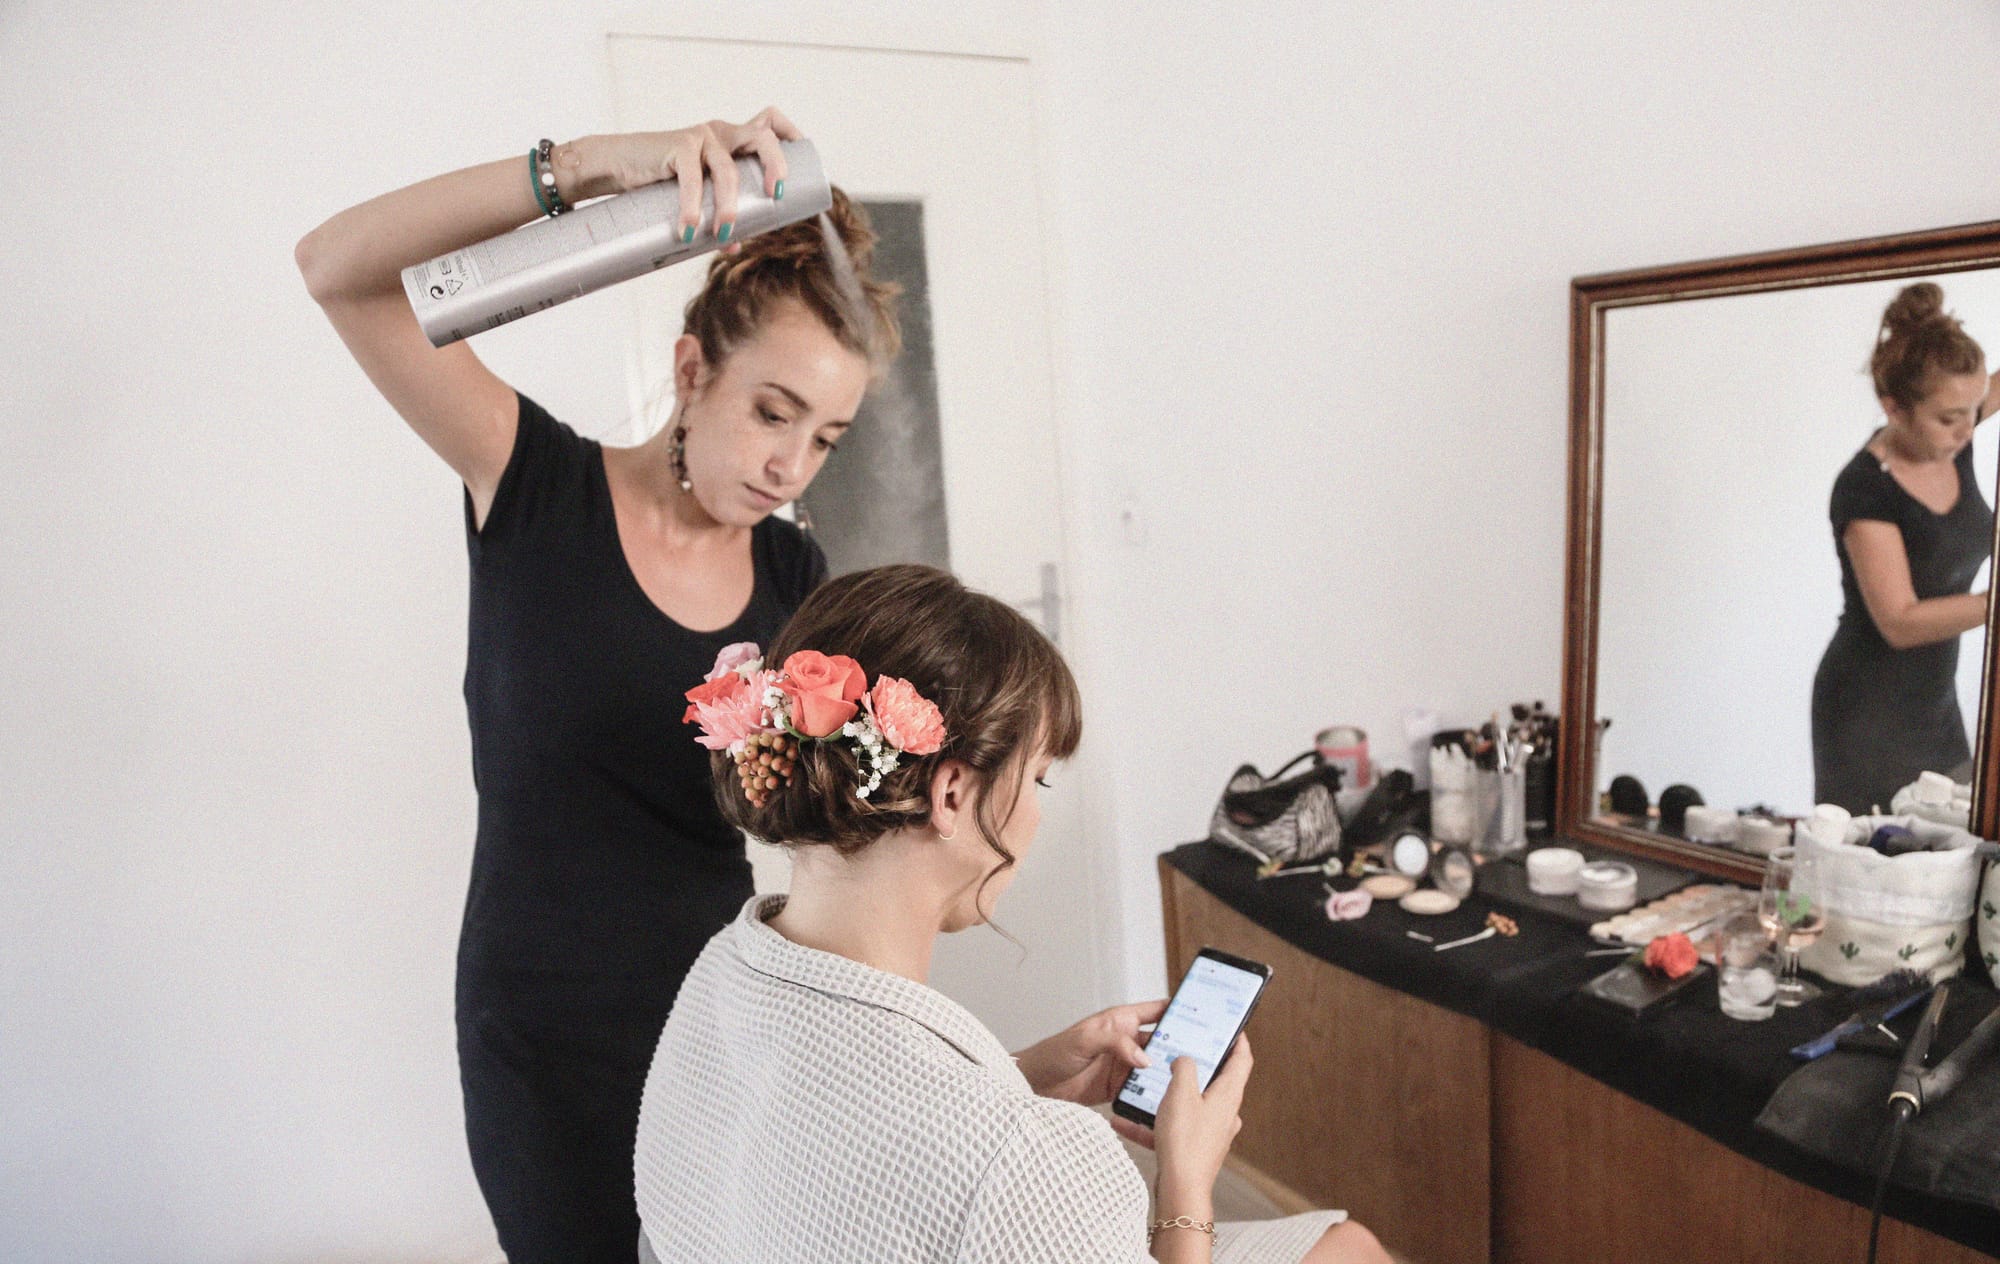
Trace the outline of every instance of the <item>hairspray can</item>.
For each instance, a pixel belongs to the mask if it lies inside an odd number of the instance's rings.
[[[403,270],[402,281],[419,324],[432,344],[440,347],[549,308],[582,295],[715,249],[713,186],[704,186],[700,224],[692,244],[681,241],[678,180],[667,180],[585,204],[559,217],[547,218]],[[809,218],[831,208],[831,188],[814,147],[807,141],[781,142],[787,165],[786,196],[781,203],[765,195],[761,162],[752,156],[735,159],[739,186],[735,241]]]

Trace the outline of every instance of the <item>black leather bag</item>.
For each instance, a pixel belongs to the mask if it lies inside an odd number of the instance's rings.
[[[1341,783],[1341,769],[1321,761],[1316,752],[1308,751],[1296,757],[1267,778],[1251,764],[1241,765],[1231,777],[1212,814],[1210,838],[1255,856],[1262,864],[1273,867],[1317,861],[1341,849],[1342,831],[1334,797]],[[1287,778],[1284,774],[1308,759],[1313,765],[1309,770]]]

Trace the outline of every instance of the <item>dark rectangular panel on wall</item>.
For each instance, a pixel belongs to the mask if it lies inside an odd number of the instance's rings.
[[[897,305],[904,347],[881,381],[870,388],[853,426],[802,499],[814,531],[836,575],[894,562],[919,562],[949,569],[950,559],[942,472],[938,397],[921,201],[864,201],[878,237],[872,274],[903,287]]]

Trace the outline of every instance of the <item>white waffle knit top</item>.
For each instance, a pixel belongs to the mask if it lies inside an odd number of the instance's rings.
[[[839,1264],[1136,1264],[1147,1259],[1148,1190],[1105,1118],[1083,1106],[1036,1096],[997,1038],[965,1009],[923,984],[786,940],[765,923],[785,901],[776,895],[752,898],[740,917],[709,943],[683,985],[659,1043],[645,1088],[635,1151],[635,1191],[647,1246],[662,1264],[817,1261]],[[1344,1212],[1330,1211],[1218,1228],[1216,1261],[1294,1263]]]

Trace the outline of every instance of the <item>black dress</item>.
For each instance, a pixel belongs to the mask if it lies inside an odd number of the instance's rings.
[[[1864,446],[1836,477],[1830,500],[1830,516],[1841,570],[1844,602],[1839,624],[1815,675],[1811,712],[1816,802],[1837,804],[1854,812],[1887,811],[1895,792],[1927,770],[1965,779],[1972,754],[1957,695],[1958,637],[1898,651],[1884,640],[1868,612],[1843,537],[1847,525],[1856,519],[1881,520],[1899,527],[1917,599],[1966,593],[1991,551],[1995,516],[1977,486],[1969,443],[1955,458],[1960,493],[1951,511],[1938,515],[1908,493]]]
[[[701,682],[723,645],[744,640],[768,646],[787,617],[827,573],[824,554],[793,525],[773,517],[753,528],[754,595],[735,623],[710,634],[683,629],[652,604],[628,566],[618,533],[601,449],[522,396],[516,442],[483,527],[475,530],[469,496],[465,510],[472,580],[465,692],[478,800],[477,840],[457,962],[457,1033],[468,1137],[475,1171],[511,1264],[634,1260],[639,1224],[633,1198],[632,1151],[644,1077],[677,988],[704,944],[737,915],[753,888],[742,841],[714,807],[708,756],[684,721],[684,691]]]

